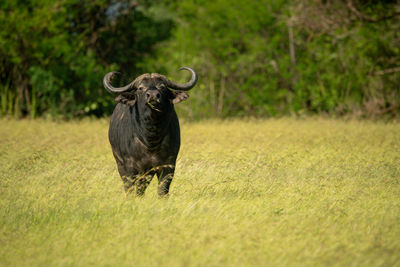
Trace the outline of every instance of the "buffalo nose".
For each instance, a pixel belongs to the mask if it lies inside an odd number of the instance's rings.
[[[147,92],[146,93],[146,97],[147,101],[154,100],[159,101],[161,97],[160,93],[158,91],[154,90],[154,91],[152,90]]]

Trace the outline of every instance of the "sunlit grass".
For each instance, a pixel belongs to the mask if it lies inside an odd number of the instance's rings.
[[[142,199],[125,195],[107,139],[108,120],[54,123],[56,122],[0,120],[0,264],[4,266],[46,266],[50,265],[97,266],[209,266],[322,265],[392,266],[400,264],[400,123],[391,123],[329,120],[316,118],[303,120],[288,119],[181,122],[182,144],[169,199],[157,199],[156,177]]]

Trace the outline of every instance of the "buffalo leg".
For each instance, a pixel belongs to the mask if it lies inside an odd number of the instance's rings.
[[[169,193],[170,184],[171,184],[174,174],[174,168],[165,168],[158,173],[157,172],[158,180],[158,194],[160,197],[165,196]]]
[[[136,187],[137,185],[136,192],[137,196],[141,196],[144,195],[145,191],[150,183],[154,175],[154,173],[152,174],[142,175],[138,175],[136,179]]]
[[[124,189],[126,193],[128,193],[132,191],[135,183],[136,175],[138,173],[131,173],[126,170],[123,164],[122,164],[117,161],[118,171],[120,175],[124,185]]]
[[[124,189],[126,193],[130,193],[133,189],[134,188],[135,180],[136,177],[134,175],[133,177],[127,176],[121,176],[121,178],[124,184]]]

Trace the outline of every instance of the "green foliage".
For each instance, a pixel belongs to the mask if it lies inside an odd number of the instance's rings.
[[[164,1],[103,0],[87,1],[70,0],[52,1],[15,1],[8,0],[0,2],[0,74],[2,114],[61,117],[66,118],[88,115],[102,116],[110,114],[114,105],[111,97],[102,87],[102,78],[109,70],[121,70],[125,75],[120,84],[126,83],[143,72],[159,72],[175,79],[180,77],[176,70],[183,65],[194,67],[199,73],[199,84],[191,93],[191,100],[177,107],[189,118],[241,116],[272,116],[285,114],[326,113],[333,115],[352,115],[368,117],[398,117],[400,113],[400,48],[398,1],[369,1],[353,0],[325,1],[321,0],[299,1],[295,0],[257,1],[200,0]]]
[[[222,116],[242,114],[254,114],[254,109],[262,114],[266,110],[273,110],[272,105],[279,105],[279,99],[267,98],[268,92],[275,90],[278,82],[270,65],[271,58],[267,58],[266,54],[279,53],[272,50],[281,43],[283,36],[279,33],[282,29],[277,23],[276,16],[283,11],[284,1],[266,1],[260,9],[260,3],[255,1],[234,1],[219,0],[215,1],[181,1],[175,5],[177,25],[173,32],[173,36],[166,46],[162,46],[154,67],[165,68],[170,74],[181,65],[192,65],[200,74],[200,85],[192,93],[190,112],[196,115],[205,116],[216,114]],[[265,76],[270,79],[270,83],[264,84],[265,78],[260,76]]]
[[[0,44],[1,82],[13,91],[13,96],[18,99],[16,108],[21,115],[28,114],[33,117],[37,115],[61,116],[65,118],[88,114],[101,115],[112,111],[112,98],[106,94],[102,86],[102,78],[107,71],[120,68],[133,75],[137,74],[141,71],[134,63],[152,50],[153,45],[169,36],[169,30],[172,26],[171,21],[167,20],[156,20],[144,14],[149,3],[132,3],[128,1],[80,1],[72,0],[52,1],[1,1],[0,22],[2,26],[0,33]]]
[[[291,119],[208,121],[189,123],[182,122],[182,145],[169,199],[157,199],[157,178],[153,180],[143,198],[126,196],[107,138],[108,120],[84,120],[58,123],[41,120],[3,120],[0,123],[0,237],[1,242],[0,261],[3,266],[250,266],[396,266],[400,261],[400,153],[400,123],[392,123],[314,119],[299,120]]]
[[[353,4],[367,15],[388,18],[371,22],[367,22],[352,13],[347,6],[348,1],[281,1],[229,1],[225,0],[207,1],[184,0],[172,5],[177,23],[171,39],[159,49],[159,54],[155,62],[150,62],[154,67],[172,74],[180,65],[193,65],[200,73],[200,84],[192,93],[192,98],[184,113],[194,117],[214,116],[252,116],[312,112],[310,113],[351,114],[373,117],[388,114],[395,117],[399,114],[400,106],[399,72],[377,75],[378,71],[396,68],[400,58],[398,44],[400,40],[396,30],[400,25],[398,17],[390,17],[385,10],[399,7],[393,2],[357,2]],[[289,36],[293,31],[293,39]]]

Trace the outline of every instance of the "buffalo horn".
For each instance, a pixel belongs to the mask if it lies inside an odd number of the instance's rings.
[[[118,74],[120,73],[118,72],[109,72],[104,76],[103,83],[104,87],[110,92],[115,93],[119,93],[134,89],[134,84],[136,80],[135,80],[127,85],[126,86],[117,88],[118,87],[114,87],[111,85],[111,81],[117,73]]]
[[[198,79],[198,75],[197,74],[192,68],[186,67],[182,67],[178,70],[182,70],[184,69],[190,71],[192,75],[191,79],[187,83],[181,84],[177,84],[173,82],[168,79],[166,79],[167,86],[172,89],[180,90],[185,91],[189,90],[194,87]]]

